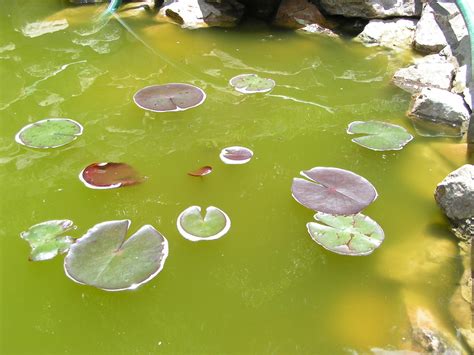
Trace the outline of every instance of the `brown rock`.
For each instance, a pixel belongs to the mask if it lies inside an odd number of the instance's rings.
[[[307,0],[283,0],[279,7],[273,23],[274,25],[285,28],[297,29],[302,28],[308,25],[315,24],[321,25],[323,27],[331,26],[320,11],[317,6]]]

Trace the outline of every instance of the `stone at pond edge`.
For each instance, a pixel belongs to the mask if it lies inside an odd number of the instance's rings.
[[[369,46],[382,46],[394,49],[410,49],[413,41],[417,20],[401,18],[403,19],[379,20],[372,20],[367,24],[362,33],[357,36],[356,40],[361,42]]]
[[[283,0],[280,5],[273,21],[273,25],[284,28],[297,29],[302,28],[308,25],[315,24],[319,25],[323,27],[328,27],[329,23],[316,5],[306,0]]]
[[[448,175],[436,188],[435,195],[436,201],[446,215],[455,223],[459,221],[474,217],[474,165],[466,164]]]
[[[321,0],[321,5],[324,10],[333,15],[341,15],[347,17],[375,18],[398,17],[404,17],[419,16],[421,12],[421,0],[393,0],[389,1],[385,0]]]

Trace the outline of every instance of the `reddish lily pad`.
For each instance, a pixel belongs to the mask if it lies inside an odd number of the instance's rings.
[[[201,207],[197,206],[191,206],[182,212],[177,219],[177,227],[179,232],[184,238],[194,242],[201,241],[218,239],[224,236],[229,230],[231,226],[231,221],[227,214],[218,208],[213,206],[207,207],[205,216],[203,217],[201,213]]]
[[[199,106],[205,101],[206,95],[203,90],[193,85],[181,83],[171,83],[169,84],[148,86],[138,91],[133,97],[134,101],[140,108],[155,112],[171,112],[182,111]]]
[[[309,180],[294,177],[292,187],[292,194],[295,200],[307,208],[317,211],[337,215],[351,215],[360,212],[377,198],[377,192],[374,186],[366,179],[350,171],[342,169],[329,167],[316,167],[310,170],[299,173]]]
[[[220,159],[226,164],[234,165],[239,164],[244,164],[250,161],[253,156],[253,152],[249,149],[244,147],[237,146],[228,147],[223,149],[220,154]]]
[[[142,183],[142,179],[138,174],[130,165],[123,163],[105,162],[103,163],[95,163],[88,166],[79,174],[79,179],[88,187],[92,189],[110,189]]]
[[[197,177],[201,177],[210,174],[212,171],[213,170],[211,166],[204,166],[198,169],[190,172],[188,172],[188,175]]]

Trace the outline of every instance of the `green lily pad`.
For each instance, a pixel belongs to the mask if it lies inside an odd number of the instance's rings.
[[[74,241],[72,237],[62,235],[67,231],[75,229],[72,221],[68,220],[52,220],[37,224],[29,228],[28,231],[22,232],[20,236],[30,244],[31,248],[30,260],[35,261],[42,261],[51,259],[57,255],[66,252]]]
[[[242,74],[232,78],[228,83],[233,87],[239,92],[246,94],[261,93],[269,92],[273,89],[275,85],[275,81],[271,79],[266,78],[262,78],[255,74]]]
[[[213,206],[207,207],[205,216],[203,217],[201,213],[201,207],[197,206],[191,206],[182,212],[177,219],[177,227],[180,234],[186,239],[193,241],[213,240],[218,239],[225,235],[229,230],[231,226],[231,221],[225,212]]]
[[[377,223],[367,216],[360,213],[354,215],[344,216],[338,216],[319,212],[314,215],[315,222],[311,222],[307,223],[307,228],[310,235],[313,240],[328,250],[338,254],[354,256],[364,256],[370,254],[381,245],[384,239],[384,233],[381,227]]]
[[[406,131],[406,129],[400,126],[380,121],[355,121],[349,124],[347,131],[348,134],[365,134],[362,136],[352,139],[353,142],[369,149],[377,151],[396,150],[400,150],[413,139],[412,135]]]
[[[75,282],[92,286],[109,291],[117,291],[134,289],[154,278],[162,269],[168,254],[168,240],[150,225],[145,225],[129,238],[125,240],[130,224],[129,219],[99,223],[92,228],[73,245],[65,258],[64,265],[66,275]]]
[[[50,118],[35,122],[24,127],[18,132],[15,138],[16,142],[27,147],[44,149],[60,147],[70,143],[83,133],[83,128],[79,123],[73,120],[64,118]]]

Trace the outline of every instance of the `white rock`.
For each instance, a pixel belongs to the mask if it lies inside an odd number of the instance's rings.
[[[364,31],[356,37],[356,40],[360,41],[368,45],[379,45],[391,48],[400,49],[407,49],[412,46],[417,20],[413,19],[393,19],[391,20],[371,20],[364,29]]]
[[[425,53],[438,53],[448,44],[443,31],[438,25],[433,8],[428,4],[426,4],[423,9],[422,15],[417,25],[414,41],[414,48],[419,51]]]
[[[321,0],[321,7],[330,14],[337,15],[342,15],[348,17],[377,18],[396,17],[404,17],[419,16],[421,12],[421,0]]]

